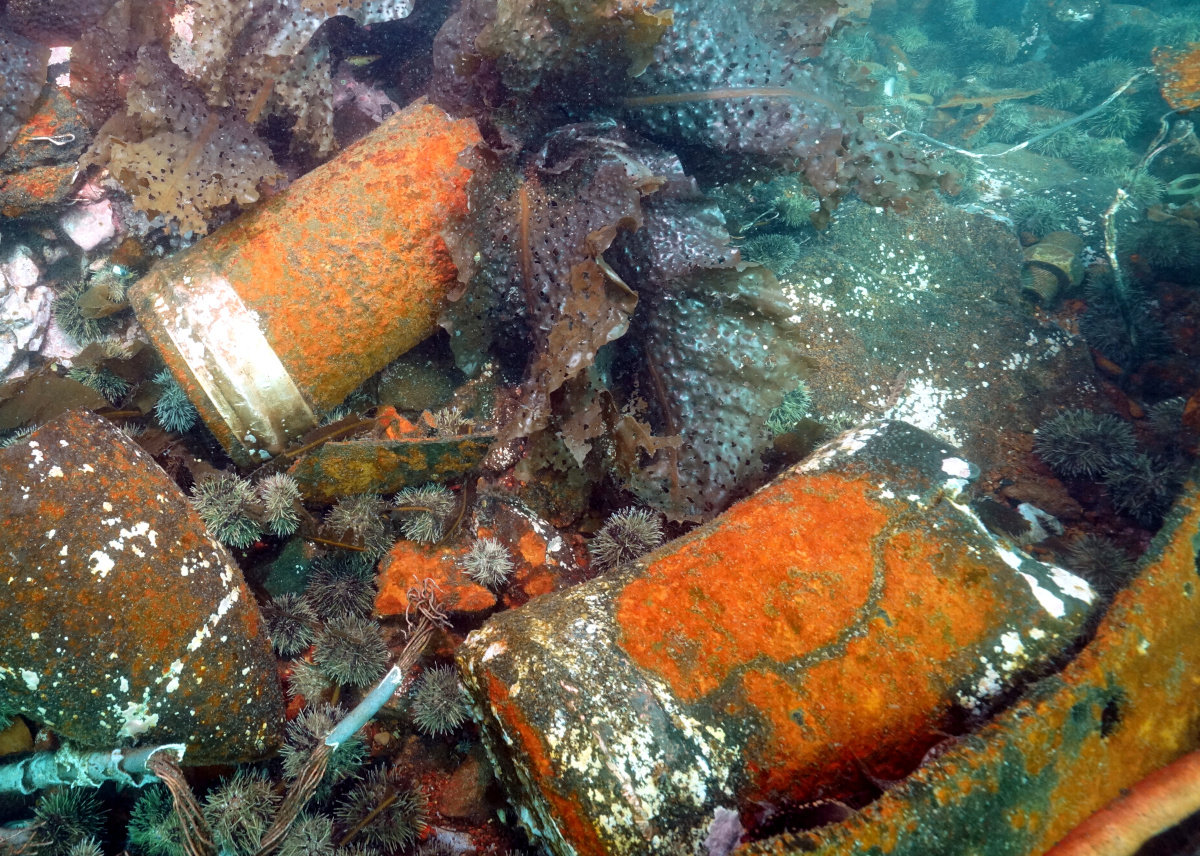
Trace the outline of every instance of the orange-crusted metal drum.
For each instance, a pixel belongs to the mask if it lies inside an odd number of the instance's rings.
[[[402,111],[333,160],[299,179],[285,192],[159,265],[133,287],[129,296],[139,320],[219,441],[243,466],[266,459],[318,424],[315,412],[335,406],[362,381],[434,332],[442,299],[457,275],[440,236],[451,218],[465,209],[468,172],[458,156],[480,139],[472,120],[456,120],[421,100]]]

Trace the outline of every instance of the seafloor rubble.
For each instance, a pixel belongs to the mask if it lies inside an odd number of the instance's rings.
[[[1192,468],[1199,428],[1195,274],[1200,261],[1200,152],[1188,112],[1198,105],[1200,19],[1167,3],[1027,3],[656,0],[272,0],[0,0],[0,730],[0,852],[177,854],[915,852],[1041,853],[1153,770],[1171,824],[1190,814],[1188,780],[1168,765],[1195,749]],[[1155,831],[1118,804],[1106,817],[1134,847]],[[1186,852],[1193,832],[1184,824],[1156,852]],[[1082,825],[1064,847],[1095,846],[1096,828]]]

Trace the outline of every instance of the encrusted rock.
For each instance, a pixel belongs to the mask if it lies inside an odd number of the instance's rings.
[[[37,286],[40,275],[38,266],[27,246],[18,245],[8,251],[0,264],[0,380],[28,367],[28,354],[39,349],[51,320],[54,292],[46,286]]]
[[[782,283],[794,311],[794,334],[806,347],[816,369],[809,375],[814,417],[826,424],[855,423],[879,416],[907,421],[959,447],[986,472],[1005,466],[1016,435],[1028,433],[1054,408],[1082,403],[1094,393],[1094,368],[1084,341],[1056,326],[1034,319],[1020,297],[1021,251],[1013,234],[996,221],[932,201],[902,218],[864,205],[845,205],[826,236],[809,244],[796,272]]]
[[[877,780],[898,779],[913,769],[958,717],[984,715],[1028,670],[1068,647],[1089,614],[1094,594],[1082,580],[997,542],[956,498],[975,470],[951,447],[904,423],[889,422],[850,432],[712,522],[629,567],[494,617],[460,648],[459,662],[488,746],[526,826],[562,856],[697,852],[718,809],[735,809],[748,831],[810,800],[848,798]]]
[[[45,88],[33,107],[33,112],[15,133],[11,146],[0,155],[0,213],[10,218],[50,212],[68,196],[79,173],[78,159],[90,138],[90,132],[69,94],[56,85]]]
[[[113,425],[89,414],[69,413],[38,429],[27,442],[0,451],[0,526],[6,546],[0,556],[0,693],[21,713],[81,747],[101,749],[134,743],[185,742],[190,762],[226,762],[266,756],[280,743],[284,702],[261,616],[240,572],[224,548],[211,539],[187,499],[154,461]]]

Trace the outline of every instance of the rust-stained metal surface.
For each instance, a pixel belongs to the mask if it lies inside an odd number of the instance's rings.
[[[470,172],[458,162],[459,155],[479,140],[473,121],[453,119],[422,100],[406,108],[333,160],[298,179],[284,193],[161,264],[131,289],[130,299],[138,318],[218,439],[240,463],[249,464],[276,453],[317,424],[312,411],[335,406],[362,381],[434,332],[445,293],[458,276],[440,235],[466,204],[464,188]]]
[[[403,440],[362,440],[326,443],[298,460],[288,472],[296,479],[305,497],[328,503],[341,496],[365,493],[385,494],[432,481],[441,482],[458,479],[478,466],[495,439],[494,434],[474,434],[450,438],[419,438]]]
[[[1023,700],[972,735],[956,742],[894,789],[848,821],[802,834],[786,835],[737,851],[744,854],[818,854],[822,856],[991,856],[1044,854],[1074,827],[1152,772],[1200,747],[1200,581],[1197,558],[1200,553],[1200,496],[1194,479],[1145,556],[1140,576],[1115,601],[1091,643],[1063,671],[1036,684]]]
[[[27,442],[0,451],[0,691],[21,712],[79,746],[99,749],[147,742],[188,744],[188,762],[224,762],[268,756],[281,740],[284,704],[261,614],[238,569],[223,547],[214,542],[182,493],[150,457],[113,425],[88,413],[71,412],[38,429]]]
[[[903,423],[885,423],[851,432],[703,528],[665,546],[630,570],[615,572],[494,617],[466,641],[457,655],[490,751],[525,823],[562,856],[698,852],[716,807],[737,807],[752,830],[764,806],[780,812],[819,798],[847,798],[874,786],[864,776],[896,780],[915,768],[962,708],[981,716],[1032,667],[1070,646],[1090,612],[1093,594],[1085,582],[1059,568],[1037,562],[992,539],[972,513],[952,499],[971,469],[951,448]]]

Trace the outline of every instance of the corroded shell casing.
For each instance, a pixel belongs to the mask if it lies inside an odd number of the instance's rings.
[[[140,322],[218,440],[238,463],[249,466],[275,454],[319,423],[315,412],[332,408],[365,379],[434,332],[443,297],[457,275],[440,236],[454,215],[465,210],[468,170],[457,162],[460,154],[480,139],[472,120],[455,120],[422,100],[400,112],[335,159],[300,178],[283,193],[160,264],[130,290],[130,300]]]
[[[1057,231],[1048,234],[1039,242],[1026,248],[1024,252],[1024,263],[1022,271],[1022,290],[1044,306],[1052,306],[1062,292],[1079,285],[1083,278],[1084,269],[1080,256],[1083,246],[1083,240],[1072,232]]]

